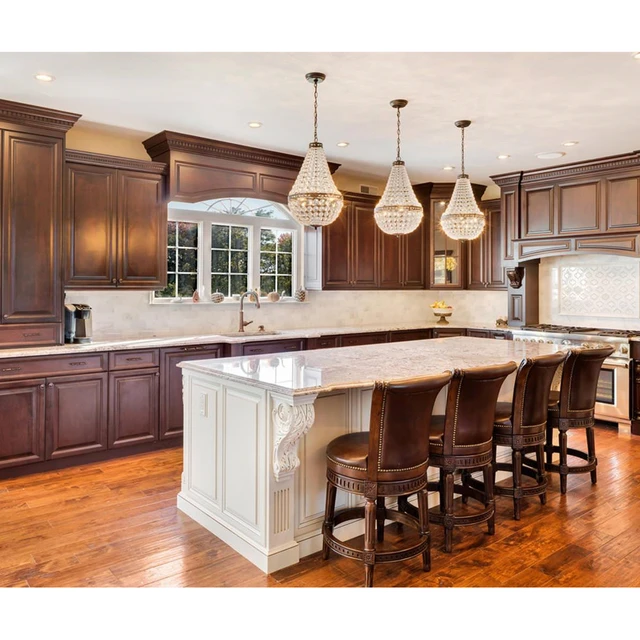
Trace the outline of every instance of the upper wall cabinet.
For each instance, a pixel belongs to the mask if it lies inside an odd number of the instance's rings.
[[[66,132],[78,119],[80,115],[0,100],[0,135],[2,152],[0,158],[0,224],[2,240],[0,246],[0,347],[13,347],[59,343],[62,338],[62,316],[61,247],[64,141]]]
[[[166,286],[167,270],[167,209],[164,194],[164,176],[167,167],[163,163],[147,162],[68,150],[66,156],[66,197],[64,219],[65,287],[70,288],[94,289],[101,288],[160,289]]]
[[[507,290],[507,280],[503,260],[504,251],[503,242],[503,217],[501,209],[501,199],[494,200],[480,201],[479,206],[486,216],[486,228],[480,237],[467,243],[468,250],[467,259],[468,272],[467,279],[467,289]]]

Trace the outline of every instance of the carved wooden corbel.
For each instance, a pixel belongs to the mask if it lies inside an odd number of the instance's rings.
[[[519,289],[522,285],[523,280],[525,271],[524,267],[515,267],[513,268],[507,269],[506,273],[510,283],[510,286],[514,289]]]

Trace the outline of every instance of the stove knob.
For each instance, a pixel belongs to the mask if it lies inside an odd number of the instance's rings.
[[[567,339],[563,339],[561,342],[562,345],[570,345],[571,343],[571,341]]]
[[[620,353],[625,354],[629,353],[628,352],[628,347],[627,347],[623,345],[623,346],[620,347]]]
[[[522,339],[518,337],[514,337],[514,341],[519,341]]]
[[[546,340],[546,343],[551,344],[553,344],[553,341],[551,340]]]
[[[590,344],[586,342],[582,342],[581,345],[581,347],[585,348],[589,348]]]
[[[544,339],[543,338],[539,338],[538,341],[540,343],[544,343]]]

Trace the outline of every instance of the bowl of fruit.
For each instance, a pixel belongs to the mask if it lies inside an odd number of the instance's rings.
[[[439,319],[436,324],[444,325],[449,324],[446,318],[452,315],[453,307],[447,304],[443,301],[436,301],[430,305],[434,314],[439,317]]]

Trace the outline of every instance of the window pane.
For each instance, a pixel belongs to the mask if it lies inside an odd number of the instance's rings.
[[[291,254],[278,254],[277,259],[277,264],[278,274],[292,274],[292,263]]]
[[[292,252],[292,232],[280,232],[278,235],[277,245],[278,243],[278,251],[287,252]]]
[[[229,276],[225,275],[215,274],[211,276],[211,291],[214,292],[218,291],[228,297],[229,295]]]
[[[168,264],[167,268],[168,272],[175,272],[176,270],[176,249],[172,248],[168,248]]]
[[[178,272],[197,272],[197,249],[178,249]]]
[[[224,248],[228,248],[229,244],[229,227],[225,225],[212,225],[211,235],[212,243],[212,248],[217,248],[219,249]]]
[[[168,225],[168,246],[175,246],[176,242],[176,222],[169,222]]]
[[[241,251],[233,251],[229,254],[231,255],[230,264],[230,273],[248,273],[248,253]]]
[[[288,296],[292,296],[292,280],[290,276],[278,276],[277,281],[277,287],[278,292],[282,294],[284,291],[284,295]]]
[[[212,257],[211,268],[212,272],[217,272],[228,273],[229,269],[229,255],[228,251],[214,250],[212,252]]]
[[[272,253],[261,253],[260,258],[260,272],[267,274],[276,273],[276,254]]]
[[[248,250],[248,228],[244,227],[231,227],[231,249],[239,249]]]
[[[161,291],[154,292],[156,297],[160,298],[165,297],[176,297],[176,291],[175,278],[176,278],[175,274],[168,274],[167,286]]]
[[[178,222],[178,246],[185,247],[198,247],[198,223]]]
[[[264,296],[273,291],[275,291],[276,278],[273,276],[261,276],[260,281],[260,286],[261,294]]]
[[[197,284],[197,278],[196,274],[190,274],[186,275],[180,274],[176,277],[178,277],[178,296],[192,296],[196,288]]]
[[[230,280],[230,292],[233,296],[233,294],[240,294],[244,293],[247,289],[247,275],[233,275],[229,276]]]
[[[261,245],[261,251],[276,251],[276,238],[275,234],[272,230],[266,229],[262,229],[260,241]]]

